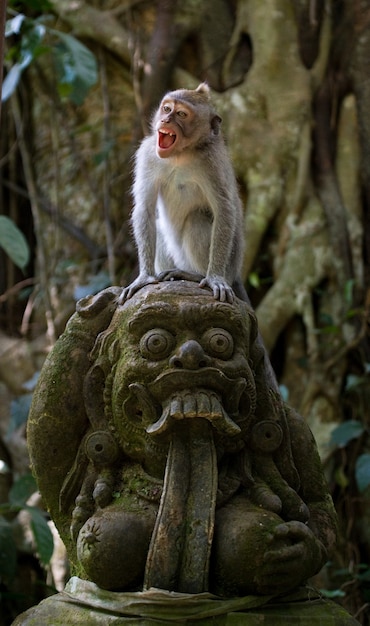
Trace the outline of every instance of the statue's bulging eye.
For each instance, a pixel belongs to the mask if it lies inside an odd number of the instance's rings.
[[[214,328],[205,332],[202,339],[202,344],[205,350],[211,355],[217,358],[220,358],[224,360],[231,358],[234,348],[234,343],[232,335],[224,329],[220,328]]]
[[[153,329],[144,334],[140,341],[140,351],[143,357],[152,360],[159,360],[164,358],[170,354],[174,344],[174,338],[171,333],[163,329]]]

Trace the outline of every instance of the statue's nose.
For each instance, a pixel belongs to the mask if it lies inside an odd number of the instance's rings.
[[[211,361],[210,357],[206,355],[200,344],[194,340],[189,340],[182,344],[176,354],[170,358],[170,366],[179,369],[191,369],[193,370],[209,366]]]

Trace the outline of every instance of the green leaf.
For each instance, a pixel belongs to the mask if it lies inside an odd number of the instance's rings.
[[[6,584],[10,584],[14,578],[16,570],[17,556],[17,548],[13,537],[11,525],[3,518],[0,517],[0,580],[4,580]]]
[[[332,326],[327,325],[320,329],[319,330],[318,332],[322,334],[338,334],[340,330],[339,326],[335,325],[330,325]]]
[[[341,424],[332,431],[330,443],[337,445],[339,447],[344,447],[352,440],[357,438],[363,434],[364,428],[361,422],[354,420],[350,420]]]
[[[49,47],[41,45],[46,32],[46,27],[42,24],[28,20],[27,23],[29,25],[22,37],[21,44],[21,49],[20,60],[22,64],[22,67],[24,62],[24,67],[28,66],[31,61],[45,51],[49,50]],[[23,61],[23,59],[27,59],[27,61]]]
[[[325,589],[320,589],[320,591],[324,597],[332,599],[335,598],[341,598],[346,596],[345,592],[340,589],[329,590]]]
[[[353,301],[353,294],[355,281],[354,279],[350,279],[346,281],[344,289],[344,294],[345,300],[347,304],[351,305]]]
[[[12,58],[17,59],[17,61],[11,68],[6,76],[3,84],[2,101],[5,101],[13,94],[19,83],[23,70],[27,68],[33,60],[43,53],[50,49],[42,44],[46,31],[45,25],[20,14],[6,23],[6,35],[20,35],[20,45],[16,46],[13,50]]]
[[[110,153],[115,144],[115,140],[111,140],[105,142],[102,150],[95,154],[93,158],[93,161],[95,165],[99,166],[99,165],[107,160]]]
[[[34,478],[31,474],[26,474],[19,478],[12,486],[9,493],[9,503],[14,506],[19,507],[24,507],[26,503],[30,496],[38,490],[36,482]]]
[[[27,421],[32,399],[32,393],[28,393],[20,396],[11,401],[10,412],[10,420],[8,426],[7,434],[8,436]]]
[[[8,426],[7,435],[11,435],[15,430],[27,422],[29,412],[32,400],[32,393],[26,393],[11,401],[10,406],[10,418]]]
[[[28,265],[30,253],[28,244],[23,234],[14,223],[14,222],[4,215],[0,215],[0,245],[10,257],[14,264],[23,270]]]
[[[38,555],[40,560],[43,565],[47,565],[49,562],[53,553],[54,546],[52,533],[42,512],[39,508],[27,506],[26,508],[31,517],[31,526],[34,536]]]
[[[97,274],[91,278],[88,284],[84,285],[77,285],[74,290],[74,297],[76,301],[84,297],[97,293],[110,285],[110,279],[108,273],[104,271]]]
[[[334,325],[334,321],[331,315],[327,313],[323,312],[321,312],[319,316],[320,324],[323,326],[329,326],[329,327]]]
[[[91,51],[74,37],[62,32],[53,30],[51,31],[61,42],[52,48],[55,57],[60,93],[64,96],[66,84],[72,88],[68,96],[77,105],[82,104],[86,96],[89,89],[96,84],[98,76],[96,59]]]
[[[288,402],[289,396],[289,390],[286,385],[281,384],[279,387],[281,395],[284,401],[284,402]]]
[[[32,393],[35,388],[36,385],[40,375],[40,371],[36,371],[32,376],[32,377],[23,383],[23,388],[28,390],[29,392],[30,390],[30,394],[25,394],[26,398],[28,395],[29,399],[29,403],[28,407],[30,407],[30,405],[32,398]],[[23,397],[25,396],[20,396]],[[28,413],[27,416],[28,418]]]
[[[360,385],[364,380],[362,376],[360,376],[349,374],[347,377],[346,381],[345,390],[347,391],[356,387]]]
[[[15,91],[19,83],[20,78],[22,73],[22,68],[20,64],[16,62],[11,68],[5,77],[3,82],[1,98],[2,102],[4,102],[9,99],[9,98]],[[0,244],[1,242],[1,231],[0,233]],[[5,216],[0,216],[1,217]]]
[[[345,316],[345,319],[351,319],[362,314],[363,310],[362,308],[356,308],[352,309],[352,308],[348,310]]]
[[[26,19],[25,15],[20,13],[15,16],[15,17],[11,19],[6,21],[5,32],[5,37],[18,34],[20,33],[22,26],[23,23]]]
[[[343,467],[341,466],[335,470],[334,475],[335,480],[338,485],[343,489],[345,489],[349,484],[349,480],[347,476],[344,471]]]
[[[370,453],[364,453],[357,458],[355,469],[355,473],[357,485],[360,492],[364,492],[370,484]]]
[[[257,273],[255,272],[251,272],[249,275],[248,280],[252,287],[257,288],[260,286],[260,279]]]
[[[369,566],[365,564],[362,569],[366,570],[362,573],[359,573],[357,577],[360,580],[366,582],[370,582],[370,568]]]
[[[16,6],[23,6],[23,7],[28,9],[32,9],[39,12],[39,11],[43,12],[44,11],[50,10],[52,9],[52,5],[50,1],[48,0],[21,0],[16,2]],[[10,5],[12,5],[12,0],[10,0]]]

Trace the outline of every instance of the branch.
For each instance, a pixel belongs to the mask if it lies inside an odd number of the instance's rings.
[[[47,332],[50,343],[54,344],[56,340],[56,334],[50,293],[49,289],[47,268],[48,266],[46,249],[44,245],[40,215],[40,211],[36,186],[33,174],[31,158],[24,137],[20,106],[17,93],[14,93],[11,100],[12,104],[12,109],[22,161],[26,181],[29,194],[35,232],[37,240],[40,279],[45,305],[45,315],[47,326]]]
[[[343,359],[352,350],[356,348],[367,338],[369,330],[370,314],[370,290],[368,290],[366,295],[364,309],[361,315],[361,322],[360,329],[358,333],[351,341],[347,343],[339,349],[337,353],[325,363],[324,368],[327,371],[332,368]]]
[[[103,164],[103,200],[104,222],[106,238],[107,254],[110,280],[113,285],[115,284],[115,263],[114,254],[113,231],[110,216],[111,211],[110,192],[109,182],[111,177],[109,157],[107,153],[104,159]],[[102,142],[103,146],[108,146],[111,137],[110,120],[110,110],[107,73],[104,55],[101,48],[99,50],[99,58],[101,82],[101,87],[103,107],[103,133]]]
[[[238,16],[240,32],[247,32],[252,42],[253,62],[246,80],[230,98],[230,106],[224,118],[230,119],[227,135],[234,163],[238,164],[239,176],[245,182],[247,201],[244,229],[246,241],[243,271],[243,279],[247,278],[255,262],[264,237],[274,219],[284,207],[287,186],[296,180],[298,164],[305,165],[301,160],[302,136],[310,119],[311,89],[309,72],[302,65],[298,48],[297,27],[293,4],[285,0],[270,0],[267,13],[265,4],[257,0],[250,0],[245,10],[240,9]],[[296,187],[297,199],[301,201],[305,180],[299,180],[300,190]],[[277,28],[276,15],[284,16]],[[300,172],[303,177],[307,167]]]
[[[48,215],[56,219],[59,227],[61,228],[85,247],[91,258],[94,260],[105,256],[105,250],[99,247],[97,243],[92,240],[84,231],[67,217],[60,214],[56,207],[40,197],[38,197],[39,208]],[[18,185],[4,179],[2,184],[19,195],[30,200],[30,193]]]
[[[73,30],[74,35],[81,37],[85,37],[97,42],[114,54],[128,66],[131,66],[131,57],[129,51],[129,35],[116,18],[110,11],[100,11],[88,5],[82,0],[50,0],[52,6],[55,13],[63,19]]]
[[[256,310],[260,331],[268,352],[272,350],[280,334],[295,314],[303,315],[311,349],[313,349],[315,342],[311,337],[315,329],[310,327],[309,303],[307,297],[315,286],[321,282],[327,274],[331,254],[328,250],[326,230],[320,205],[314,198],[308,204],[303,214],[300,224],[294,228],[291,238],[291,242],[284,256],[277,280],[260,303]]]
[[[370,284],[370,157],[370,134],[369,111],[370,91],[368,66],[370,50],[369,32],[370,16],[369,2],[363,3],[358,0],[346,0],[344,4],[350,25],[353,44],[350,69],[356,98],[359,125],[361,150],[362,191],[364,195],[363,209],[364,247],[365,283],[368,288]]]
[[[175,17],[177,5],[177,0],[159,0],[157,11],[157,19],[147,51],[147,69],[143,83],[143,114],[146,115],[151,111],[154,103],[158,103],[164,93],[168,88],[179,44],[178,39],[174,37],[175,33]]]
[[[23,289],[30,286],[34,285],[36,281],[34,277],[30,277],[19,282],[8,289],[4,292],[5,293],[0,294],[0,303],[5,302],[16,294]]]
[[[353,275],[351,254],[345,209],[333,166],[332,148],[333,140],[331,133],[332,124],[331,117],[331,98],[329,78],[328,76],[318,92],[315,104],[315,116],[316,122],[314,129],[315,161],[316,161],[318,190],[327,219],[331,246],[333,251],[333,263],[338,276],[338,283],[343,286]]]

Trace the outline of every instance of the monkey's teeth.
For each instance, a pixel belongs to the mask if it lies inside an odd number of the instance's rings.
[[[172,132],[165,129],[160,129],[158,132],[158,144],[161,149],[165,149],[169,148],[175,143],[176,139],[176,134]]]

